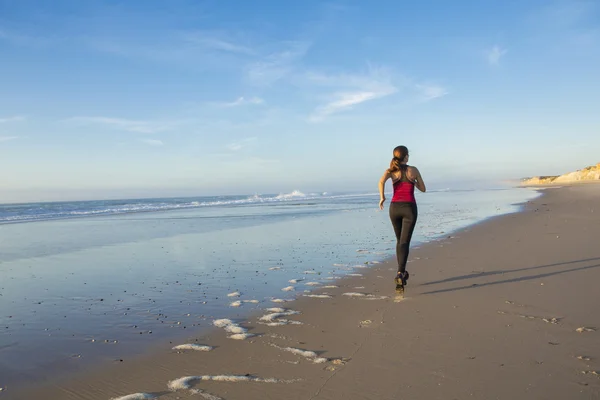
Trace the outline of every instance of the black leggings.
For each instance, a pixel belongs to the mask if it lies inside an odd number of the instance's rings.
[[[402,202],[392,202],[389,209],[390,217],[393,226],[397,241],[396,247],[396,251],[398,266],[398,272],[405,272],[409,253],[409,247],[413,232],[417,221],[418,211],[416,203]]]

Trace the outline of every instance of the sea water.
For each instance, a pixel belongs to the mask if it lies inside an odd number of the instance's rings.
[[[214,319],[225,318],[241,320],[252,311],[275,306],[273,298],[292,299],[316,288],[305,283],[335,284],[335,279],[356,271],[351,266],[368,266],[393,256],[395,244],[387,209],[379,211],[377,194],[345,193],[304,194],[297,191],[290,194],[161,199],[123,200],[0,205],[0,386],[33,380],[47,379],[103,360],[117,362],[144,351],[150,345],[196,334],[209,327]],[[458,229],[497,215],[518,211],[519,204],[538,195],[527,189],[499,188],[495,189],[460,191],[437,191],[417,195],[419,217],[413,240],[414,246],[447,235]]]

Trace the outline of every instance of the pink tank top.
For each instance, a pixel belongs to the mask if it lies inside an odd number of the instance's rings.
[[[415,184],[411,181],[410,181],[403,176],[401,179],[393,183],[393,196],[391,202],[403,202],[416,203],[414,192]]]

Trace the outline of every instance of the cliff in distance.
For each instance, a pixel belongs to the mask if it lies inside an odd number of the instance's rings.
[[[583,169],[557,176],[538,176],[524,179],[521,181],[521,185],[543,185],[556,184],[579,183],[596,181],[600,183],[600,162],[594,166],[590,166]]]

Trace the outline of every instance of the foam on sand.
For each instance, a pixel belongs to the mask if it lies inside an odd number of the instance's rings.
[[[364,274],[354,273],[350,273],[352,274],[348,274],[348,276],[357,277],[362,277],[363,275]]]
[[[280,290],[288,292],[289,291],[293,291],[296,289],[292,286],[288,286],[288,287],[283,288]]]
[[[282,350],[289,352],[293,354],[301,356],[310,360],[315,364],[319,364],[327,362],[329,360],[326,358],[318,357],[317,353],[313,351],[305,350],[296,348],[288,347],[281,347],[275,346]]]
[[[311,286],[318,286],[321,284],[318,282],[308,282],[304,285]]]
[[[274,298],[276,299],[271,299],[271,302],[278,303],[283,303],[292,301],[294,300],[288,299],[284,299]]]
[[[288,281],[289,283],[294,284],[298,283],[299,282],[304,280],[300,278],[301,279],[292,279]]]
[[[298,311],[290,310],[284,310],[280,312],[275,312],[268,314],[264,315],[258,319],[261,321],[266,322],[272,322],[282,317],[292,315],[299,314],[299,312]]]
[[[352,292],[347,292],[342,294],[343,296],[354,297],[366,297],[366,294],[362,293]]]
[[[195,344],[184,344],[173,347],[172,350],[186,350],[205,351],[212,351],[213,347],[211,346]]]
[[[587,332],[593,332],[597,330],[595,328],[585,327],[581,327],[576,329],[576,332],[580,333]]]
[[[228,338],[236,340],[244,340],[250,337],[255,336],[247,333],[247,329],[242,327],[238,324],[229,319],[221,319],[213,321],[213,325],[217,327],[222,328],[227,332],[231,334]]]
[[[231,303],[230,302],[230,307],[239,307],[243,304],[242,303],[241,301],[235,301]]]
[[[334,285],[326,285],[328,286],[323,286],[322,289],[329,289],[338,288],[338,286]]]
[[[222,398],[217,396],[206,392],[200,389],[199,389],[193,388],[195,389],[190,389],[190,393],[194,395],[196,395],[196,394],[201,396],[207,400],[225,400]]]
[[[312,294],[308,295],[304,295],[304,297],[317,298],[325,299],[332,298],[332,296],[327,294]]]
[[[168,389],[172,391],[185,390],[191,389],[191,385],[196,381],[208,381],[231,382],[248,382],[271,383],[287,383],[290,381],[285,381],[274,378],[263,378],[246,375],[206,375],[202,376],[188,376],[176,379],[168,382]]]
[[[245,340],[256,335],[248,333],[236,333],[238,334],[233,334],[227,337],[234,340]]]
[[[235,292],[227,294],[228,297],[238,297],[242,294],[238,291]]]
[[[153,395],[146,393],[134,393],[136,394],[132,394],[120,397],[115,398],[111,398],[111,400],[137,400],[154,399],[157,397]]]
[[[348,297],[350,297],[363,298],[367,300],[383,300],[388,298],[388,296],[376,296],[371,294],[367,294],[355,292],[348,292],[341,294]]]

